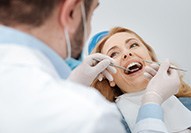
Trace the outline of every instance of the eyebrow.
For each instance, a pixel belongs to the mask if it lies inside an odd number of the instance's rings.
[[[130,42],[128,41],[135,40],[135,38],[132,38],[125,40],[125,44],[126,44]],[[112,47],[108,50],[107,55],[112,49],[119,48],[117,46],[114,46]]]
[[[112,49],[119,48],[116,46],[111,47],[109,50],[108,50],[106,54],[108,54]]]
[[[129,41],[133,40],[137,40],[134,38],[129,38],[131,39],[127,39],[125,42],[125,44],[129,43]]]

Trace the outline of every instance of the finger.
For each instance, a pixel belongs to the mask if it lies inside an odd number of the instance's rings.
[[[106,59],[105,59],[101,61],[93,67],[95,73],[99,74],[105,70],[110,64],[110,60]]]
[[[112,66],[108,66],[107,69],[109,72],[115,74],[117,72],[116,68]]]
[[[106,70],[105,70],[101,73],[103,73],[104,77],[108,79],[109,81],[113,81],[113,76]]]
[[[164,73],[162,72],[168,73],[168,70],[170,66],[170,63],[168,59],[167,59],[162,63],[161,64],[159,68],[159,72],[162,73]]]
[[[152,79],[154,77],[152,75],[146,72],[144,72],[144,76],[148,81]]]
[[[169,72],[170,76],[175,77],[179,77],[178,71],[174,69],[169,69]]]
[[[175,86],[174,89],[174,94],[177,94],[179,91],[179,89],[181,85],[180,77],[178,71],[174,69],[168,69],[168,78],[169,78],[174,82],[173,85]]]
[[[153,67],[147,66],[145,68],[145,72],[149,73],[150,75],[155,76],[157,72]]]
[[[174,79],[172,80],[175,80],[175,84],[178,86],[180,86],[176,88],[174,94],[177,94],[179,91],[179,89],[181,85],[180,78],[177,70],[173,69],[170,69],[170,75],[169,76]]]
[[[88,64],[91,66],[94,66],[99,63],[99,61],[92,59],[94,60],[90,59],[92,60],[88,60]],[[91,62],[91,63],[90,64],[90,62]]]
[[[105,59],[109,59],[111,63],[114,63],[114,60],[107,55],[106,55],[99,53],[94,53],[96,54],[89,55],[88,58],[91,58],[87,61],[88,63],[88,64],[92,62],[92,59],[99,61],[101,61]]]
[[[158,66],[160,65],[156,63],[152,63],[150,66],[157,71],[158,71],[160,66]]]
[[[97,79],[100,81],[102,81],[104,77],[102,73],[100,74],[99,74]]]

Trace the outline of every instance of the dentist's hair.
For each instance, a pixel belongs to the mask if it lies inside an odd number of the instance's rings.
[[[100,40],[93,50],[92,53],[101,53],[101,51],[104,45],[108,39],[112,36],[117,33],[124,32],[126,32],[134,35],[145,45],[148,50],[149,54],[151,57],[152,61],[157,61],[157,59],[156,55],[154,51],[151,47],[151,46],[146,43],[140,36],[131,30],[130,30],[126,28],[119,27],[115,27],[110,30],[108,35],[107,35],[102,39]],[[123,93],[120,88],[116,85],[113,87],[111,87],[109,81],[107,79],[103,79],[101,82],[96,79],[92,84],[92,86],[98,90],[104,96],[110,101],[114,102],[116,98],[117,97],[123,94]],[[181,86],[179,90],[179,92],[176,96],[180,97],[181,96],[186,97],[191,97],[191,87],[183,81],[182,76],[180,76]]]
[[[6,25],[9,26],[13,26],[17,24],[25,24],[33,26],[40,26],[49,18],[50,18],[56,6],[57,6],[61,3],[63,3],[67,0],[0,0],[0,24]],[[85,9],[86,11],[86,15],[88,14],[93,1],[94,0],[84,0]]]

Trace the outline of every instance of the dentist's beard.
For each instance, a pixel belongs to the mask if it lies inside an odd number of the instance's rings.
[[[83,22],[81,21],[72,39],[71,40],[71,47],[72,51],[71,56],[72,57],[76,59],[79,59],[81,55],[81,53],[83,49],[83,47],[85,43],[83,40],[84,40],[84,33]]]

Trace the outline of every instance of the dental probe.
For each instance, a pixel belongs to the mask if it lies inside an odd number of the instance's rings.
[[[186,70],[172,66],[169,67],[169,68],[181,71],[186,72],[188,71]],[[159,62],[155,62],[147,60],[144,60],[144,62],[151,63],[149,64],[154,63],[155,63],[159,65],[160,67],[160,63]]]
[[[110,63],[110,67],[111,66],[121,69],[125,71],[128,71],[128,69],[122,66],[117,65],[113,63]],[[100,59],[96,59],[94,58],[93,60],[100,62],[102,60]]]

